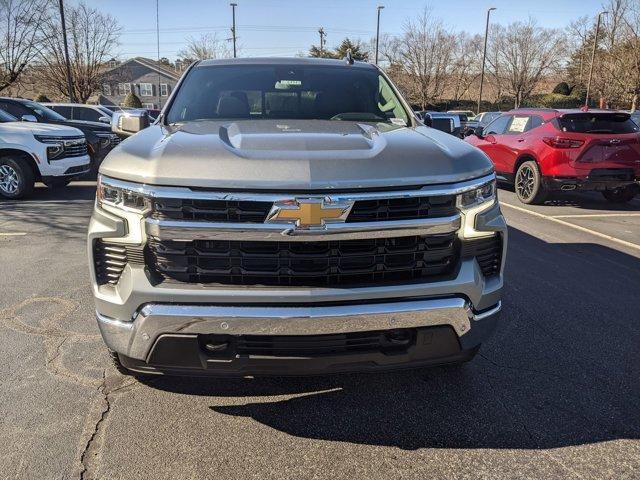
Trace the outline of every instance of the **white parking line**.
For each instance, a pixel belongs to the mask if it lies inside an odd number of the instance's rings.
[[[501,202],[501,206],[506,206],[510,208],[558,223],[568,227],[594,235],[630,248],[640,250],[640,245],[630,242],[596,231],[577,225],[565,221],[555,217],[546,215],[526,209],[527,208],[520,207],[506,203]]]
[[[602,214],[580,214],[558,215],[553,215],[552,218],[579,218],[602,217],[640,217],[640,213],[604,213]]]
[[[10,232],[4,233],[0,232],[0,236],[24,236],[28,234],[25,232]]]

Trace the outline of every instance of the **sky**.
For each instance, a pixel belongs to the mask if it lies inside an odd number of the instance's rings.
[[[434,14],[450,28],[475,33],[484,33],[486,9],[490,7],[498,8],[491,15],[491,22],[506,24],[532,16],[543,27],[563,28],[571,21],[583,15],[595,16],[601,8],[601,0],[439,0],[428,2],[421,0],[231,0],[237,2],[236,15],[238,40],[242,56],[292,56],[307,51],[312,44],[318,44],[319,36],[317,31],[320,26],[324,27],[328,47],[333,48],[346,36],[367,41],[375,36],[377,4],[385,5],[381,15],[381,33],[398,34],[402,32],[403,23],[430,4]],[[215,33],[221,39],[230,37],[231,9],[227,0],[159,0],[160,56],[174,60],[178,51],[184,47],[189,37],[197,38],[204,33]],[[123,28],[117,53],[119,58],[138,56],[156,58],[156,0],[83,0],[86,4],[113,15]],[[70,5],[82,0],[64,0]]]

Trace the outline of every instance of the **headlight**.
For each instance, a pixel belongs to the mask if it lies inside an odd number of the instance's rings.
[[[113,143],[115,142],[116,135],[111,133],[97,133],[96,135],[98,136],[99,140],[99,147],[101,148],[105,148],[109,146]]]
[[[143,213],[149,210],[151,206],[150,199],[137,192],[111,184],[99,174],[97,185],[97,194],[96,196],[98,205],[109,205],[124,210],[133,211]]]
[[[63,143],[64,139],[57,137],[38,135],[34,135],[35,139],[40,142],[50,145],[46,147],[47,157],[48,160],[53,160],[63,155],[65,147]]]
[[[484,184],[479,187],[461,194],[458,199],[459,207],[463,209],[470,209],[488,202],[494,203],[496,196],[496,181],[493,180]]]

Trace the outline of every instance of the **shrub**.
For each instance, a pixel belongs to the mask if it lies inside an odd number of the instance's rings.
[[[567,96],[571,95],[572,90],[569,85],[565,82],[561,82],[556,85],[552,91],[553,94],[557,94]]]
[[[44,102],[51,102],[51,100],[45,95],[41,93],[34,98],[34,101],[39,103]]]
[[[131,91],[126,97],[123,103],[123,106],[127,107],[136,108],[142,108],[142,103],[139,97],[137,96],[132,92]]]

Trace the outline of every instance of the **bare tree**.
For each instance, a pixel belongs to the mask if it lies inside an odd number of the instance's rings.
[[[40,26],[47,14],[46,0],[0,0],[0,92],[16,82],[38,53],[38,49],[43,39],[43,35]]]
[[[408,20],[403,27],[403,34],[397,43],[393,43],[393,54],[397,57],[394,65],[402,67],[396,69],[400,78],[394,78],[408,95],[411,101],[419,105],[423,109],[442,96],[447,84],[450,67],[453,63],[455,47],[455,36],[444,27],[441,21],[433,16],[430,8],[425,8],[415,20]]]
[[[539,84],[546,76],[560,68],[565,52],[565,36],[558,30],[538,27],[534,20],[530,19],[525,22],[514,22],[506,27],[496,26],[491,40],[496,57],[489,60],[490,67],[496,69],[495,76],[501,78],[507,94],[513,96],[515,108],[519,107],[532,93]]]
[[[454,59],[449,77],[451,97],[453,101],[459,101],[468,93],[471,86],[479,77],[480,73],[482,53],[482,46],[483,38],[479,35],[471,36],[464,31],[455,36],[455,42]]]
[[[216,34],[202,34],[199,38],[189,37],[186,48],[180,50],[177,54],[179,58],[191,60],[191,61],[198,60],[225,58],[232,58],[233,52],[229,45],[228,41],[219,39]]]
[[[111,16],[81,3],[74,7],[67,6],[66,19],[69,44],[69,54],[74,87],[74,97],[84,103],[100,88],[103,78],[105,61],[113,56],[113,51],[117,46],[121,29],[117,21]],[[64,52],[60,21],[58,15],[50,15],[43,24],[43,29],[52,33],[43,42],[40,54],[33,69],[34,80],[46,91],[54,92],[63,96],[69,96],[66,74]]]

